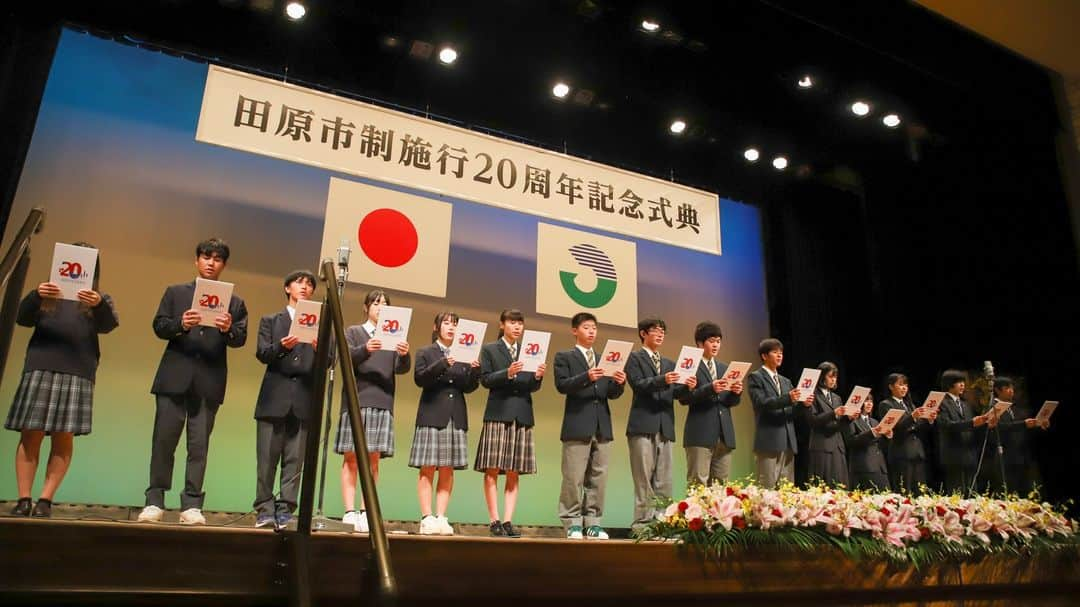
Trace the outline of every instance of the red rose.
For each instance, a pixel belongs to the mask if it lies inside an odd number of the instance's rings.
[[[704,527],[704,522],[702,518],[698,517],[693,519],[689,521],[689,527],[691,531],[699,531]]]
[[[930,532],[928,528],[924,527],[923,527],[921,528],[920,529],[920,533],[921,539],[926,539],[930,537]]]
[[[946,514],[948,510],[944,507],[940,505],[939,505],[937,506],[936,507],[936,512],[938,516],[943,516]]]
[[[882,507],[880,511],[883,515],[888,516],[892,513],[891,512],[887,507]]]
[[[831,505],[835,505],[836,503],[837,502],[833,499],[829,499],[831,500],[828,500],[828,504]]]
[[[731,496],[735,494],[735,490],[732,487],[728,486],[730,487],[726,487],[726,494],[727,496]]]
[[[905,498],[903,502],[906,505],[911,505],[912,502],[911,502],[910,498]]]
[[[688,505],[685,501],[681,501],[680,503],[679,501],[678,508],[679,512],[683,513],[688,509]]]
[[[745,519],[741,516],[737,516],[732,519],[732,525],[737,529],[745,529],[746,525]]]
[[[771,512],[772,515],[779,518],[782,518],[783,514],[781,510],[777,508],[773,508]]]

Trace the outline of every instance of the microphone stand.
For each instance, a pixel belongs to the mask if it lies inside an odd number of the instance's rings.
[[[330,429],[333,409],[335,368],[337,357],[333,334],[331,334],[331,343],[326,346],[330,348],[327,373],[326,410],[324,417],[321,462],[319,477],[319,491],[316,512],[312,524],[312,528],[318,530],[326,529],[329,519],[325,516],[323,511]],[[347,253],[343,264],[341,255],[339,251],[337,286],[339,301],[343,298],[348,272]]]

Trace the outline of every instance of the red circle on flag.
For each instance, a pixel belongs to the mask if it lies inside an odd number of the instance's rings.
[[[361,220],[358,230],[358,239],[360,246],[369,259],[380,266],[389,267],[398,267],[410,261],[416,253],[418,244],[418,235],[415,227],[408,217],[402,213],[392,209],[384,208],[372,211]]]

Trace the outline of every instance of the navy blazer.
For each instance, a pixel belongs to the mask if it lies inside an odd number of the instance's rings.
[[[780,386],[779,392],[763,366],[749,374],[747,382],[755,418],[755,435],[753,448],[755,452],[779,452],[787,450],[798,453],[798,444],[794,425],[795,407],[804,405],[791,402],[789,394],[793,387],[792,383],[784,376],[778,375]]]
[[[842,434],[847,447],[850,471],[853,477],[859,474],[875,474],[882,475],[884,481],[879,489],[888,489],[887,467],[884,449],[888,440],[885,436],[875,437],[870,429],[878,425],[878,421],[872,417],[867,416],[867,421],[863,421],[860,415],[845,427]]]
[[[315,352],[310,343],[298,343],[290,351],[281,346],[281,339],[288,336],[292,320],[286,308],[276,314],[262,317],[259,325],[256,358],[266,366],[255,409],[254,419],[283,419],[291,412],[299,420],[311,419],[312,374]]]
[[[834,411],[844,404],[839,395],[830,390],[828,398],[822,389],[818,388],[815,392],[815,398],[811,407],[804,410],[810,430],[808,442],[808,450],[820,452],[846,454],[842,431],[852,421],[846,416],[837,419]]]
[[[158,337],[168,341],[150,391],[155,394],[175,395],[192,394],[214,404],[223,403],[226,388],[227,372],[226,347],[239,348],[246,344],[248,315],[244,301],[233,293],[228,308],[233,320],[229,332],[223,333],[216,328],[197,325],[186,331],[182,328],[182,315],[191,308],[195,289],[195,280],[187,283],[173,285],[166,288],[153,321],[153,330]]]
[[[523,371],[515,375],[514,379],[509,378],[507,372],[513,361],[505,342],[501,339],[483,346],[480,353],[481,371],[481,384],[489,390],[483,421],[515,422],[520,426],[531,427],[535,424],[534,419],[531,393],[540,389],[543,380],[535,377],[535,373]]]
[[[653,366],[652,360],[646,350],[642,349],[630,354],[625,367],[625,372],[633,394],[626,433],[628,436],[660,434],[669,441],[675,441],[674,416],[674,399],[683,397],[689,391],[685,384],[667,384],[663,375],[676,369],[674,361],[661,356],[661,370],[659,375]]]
[[[393,348],[384,348],[370,353],[367,349],[367,342],[372,338],[361,324],[346,328],[346,339],[349,349],[357,384],[359,406],[393,411],[396,384],[395,375],[407,373],[411,367],[411,353],[401,357]],[[345,406],[344,384],[342,405]]]
[[[891,397],[878,402],[875,413],[878,418],[883,418],[889,409],[896,408],[903,408],[907,411],[893,429],[894,436],[888,448],[888,460],[893,461],[926,460],[925,440],[929,431],[929,423],[926,419],[915,420],[911,413],[915,409],[911,404],[905,401],[898,403],[895,398]]]
[[[467,410],[465,394],[475,391],[479,385],[480,367],[473,368],[470,364],[461,362],[450,365],[439,344],[433,343],[417,351],[414,379],[416,385],[422,389],[416,419],[416,427],[424,427],[445,428],[452,418],[456,429],[468,430]]]
[[[697,369],[697,387],[683,395],[679,400],[684,405],[689,407],[684,429],[684,446],[713,448],[721,438],[729,449],[735,449],[736,437],[730,408],[741,403],[741,395],[730,391],[714,392],[704,358]],[[717,378],[722,378],[727,371],[727,364],[714,360]]]
[[[16,321],[19,325],[35,328],[28,343],[23,372],[43,370],[69,374],[95,381],[100,355],[98,335],[110,332],[118,326],[118,320],[111,298],[106,294],[101,294],[101,300],[97,306],[89,308],[77,301],[59,299],[52,302],[52,311],[42,312],[43,298],[34,290],[27,294],[20,303],[17,312]]]
[[[588,440],[595,436],[604,441],[613,441],[613,434],[610,410],[608,400],[617,398],[623,394],[625,386],[608,377],[603,377],[591,382],[588,377],[589,368],[585,357],[578,348],[574,348],[556,353],[554,360],[555,388],[561,394],[565,394],[565,407],[560,440]],[[598,360],[599,354],[595,354]]]
[[[978,453],[985,428],[976,429],[973,425],[974,409],[970,404],[964,403],[961,411],[953,396],[947,394],[940,405],[939,414],[935,424],[938,435],[938,452],[940,464],[944,467],[960,466],[973,469],[977,464]]]

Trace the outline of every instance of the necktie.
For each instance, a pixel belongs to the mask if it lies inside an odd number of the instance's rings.
[[[591,349],[586,351],[586,359],[588,368],[592,369],[595,365],[595,357],[594,353]]]
[[[778,374],[771,374],[773,382],[779,395],[782,395]]]
[[[661,366],[661,362],[659,354],[654,351],[651,355],[653,366],[657,374],[661,373],[660,372]]]
[[[713,359],[709,359],[707,362],[707,370],[711,381],[716,381],[716,371]]]
[[[516,361],[517,359],[518,346],[516,342],[515,344],[511,345],[509,349],[510,351],[510,356],[512,361]]]

